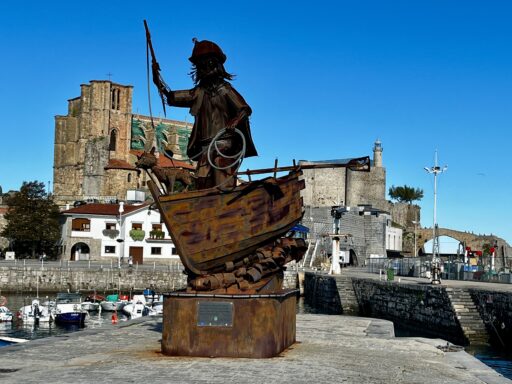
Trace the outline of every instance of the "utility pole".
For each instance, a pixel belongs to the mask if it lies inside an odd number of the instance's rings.
[[[119,216],[119,222],[120,226],[119,237],[116,242],[118,242],[120,247],[119,250],[118,263],[118,267],[120,270],[121,266],[121,262],[124,256],[124,239],[123,224],[123,220],[122,215],[124,211],[124,202],[119,202],[119,210],[118,208]]]
[[[426,166],[424,169],[430,174],[434,174],[434,199],[433,222],[433,235],[432,258],[432,284],[441,284],[440,275],[440,267],[439,246],[438,232],[437,215],[437,175],[442,173],[446,171],[448,167],[446,165],[442,168],[438,166],[437,151],[436,149],[435,154],[435,159],[434,166],[430,168]]]

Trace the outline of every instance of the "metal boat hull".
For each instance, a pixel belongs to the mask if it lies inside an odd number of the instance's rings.
[[[284,235],[303,217],[303,206],[300,192],[304,187],[304,180],[299,179],[301,171],[295,171],[279,178],[272,177],[243,184],[228,192],[221,192],[215,188],[168,195],[161,195],[153,183],[148,184],[169,232],[185,267],[196,275],[200,275],[224,270],[227,263],[240,261],[261,247]]]

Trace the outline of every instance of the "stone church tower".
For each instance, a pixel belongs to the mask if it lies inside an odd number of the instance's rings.
[[[149,126],[149,117],[132,114],[132,86],[118,84],[105,80],[93,80],[88,84],[81,84],[81,96],[68,100],[68,112],[66,116],[55,116],[54,168],[54,179],[53,192],[56,203],[60,206],[82,200],[105,202],[127,199],[127,191],[145,189],[145,173],[138,173],[134,165],[137,152],[143,149],[142,143],[146,143],[145,127]],[[189,124],[168,120],[159,119],[158,131],[163,138],[155,145],[175,144],[173,148],[179,159],[184,159],[179,149],[184,149],[183,141],[191,129]]]

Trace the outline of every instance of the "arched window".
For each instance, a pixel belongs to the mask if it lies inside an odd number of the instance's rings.
[[[127,180],[128,183],[132,182],[131,181],[131,173],[128,173]]]
[[[115,151],[116,149],[117,134],[117,130],[113,128],[110,134],[109,150],[111,151]]]
[[[113,90],[112,88],[111,99],[111,109],[119,110],[120,108],[120,91],[118,88],[114,88]]]

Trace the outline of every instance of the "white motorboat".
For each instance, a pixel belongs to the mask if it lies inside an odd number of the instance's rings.
[[[83,325],[88,314],[86,310],[82,309],[81,296],[79,293],[58,293],[57,295],[55,307],[55,322],[61,324],[76,324]]]
[[[124,306],[122,310],[126,314],[132,319],[150,315],[155,314],[153,310],[147,304],[144,295],[134,295],[132,300]]]
[[[120,295],[114,294],[112,295],[108,295],[106,299],[100,303],[102,310],[107,311],[118,311],[122,310],[125,305],[128,304],[128,297],[124,295]]]
[[[5,306],[3,305],[1,306],[0,307],[0,322],[8,322],[12,321],[13,317],[13,316],[12,312]]]
[[[100,303],[90,302],[85,301],[87,302],[82,302],[81,305],[82,309],[87,311],[90,312],[98,311],[100,307]]]
[[[105,300],[105,297],[102,296],[97,294],[93,294],[86,297],[84,301],[81,303],[82,309],[83,309],[89,312],[94,312],[100,310],[101,306],[100,305],[101,301]]]
[[[152,308],[155,313],[159,315],[162,314],[163,314],[163,295],[160,295],[158,299],[157,300],[152,302]]]
[[[48,307],[41,305],[39,299],[33,299],[31,305],[24,306],[19,310],[18,315],[18,319],[22,320],[25,323],[36,323],[49,322],[53,321],[53,315]]]

